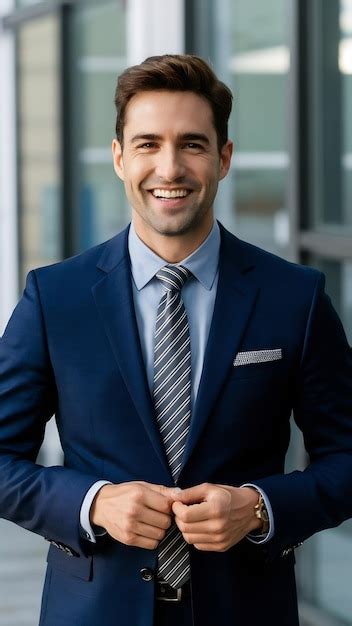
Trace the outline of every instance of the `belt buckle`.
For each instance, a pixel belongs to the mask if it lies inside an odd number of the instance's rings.
[[[182,588],[177,588],[177,589],[172,590],[176,592],[176,597],[172,598],[157,594],[159,593],[157,592],[156,600],[160,600],[170,602],[180,602],[182,598]],[[157,586],[158,590],[161,587],[165,586],[169,587],[171,586],[167,583],[162,581],[158,581]]]

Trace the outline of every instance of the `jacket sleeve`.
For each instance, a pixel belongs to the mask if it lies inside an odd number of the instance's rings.
[[[282,475],[270,476],[254,482],[266,492],[271,504],[275,523],[275,537],[265,547],[270,558],[287,553],[314,533],[324,529],[336,526],[352,515],[352,354],[341,323],[324,289],[325,278],[319,273],[308,317],[300,365],[296,377],[293,406],[294,419],[303,433],[305,446],[309,457],[309,464],[305,470]]]
[[[3,336],[0,340],[0,516],[71,549],[79,554],[84,553],[87,545],[80,532],[80,508],[85,495],[91,485],[101,477],[88,475],[61,466],[45,467],[36,464],[36,458],[44,437],[46,423],[57,409],[57,396],[54,374],[51,366],[35,273],[31,272],[28,276],[25,291],[10,320]]]

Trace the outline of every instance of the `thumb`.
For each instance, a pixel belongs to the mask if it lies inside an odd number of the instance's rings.
[[[181,489],[177,487],[167,487],[163,485],[159,485],[150,483],[148,483],[149,488],[154,491],[160,494],[173,499],[177,497],[178,492],[181,492]]]
[[[190,504],[201,503],[207,500],[209,492],[209,486],[207,483],[205,483],[186,489],[184,489],[177,493],[175,499],[176,500],[185,504]]]

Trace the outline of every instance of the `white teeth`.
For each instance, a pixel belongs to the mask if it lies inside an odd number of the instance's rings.
[[[173,198],[184,197],[188,195],[189,191],[185,189],[180,189],[174,190],[156,189],[152,191],[152,192],[155,197],[169,198]]]

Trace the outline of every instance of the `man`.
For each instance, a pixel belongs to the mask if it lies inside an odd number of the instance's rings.
[[[153,57],[120,75],[116,93],[117,121],[113,152],[115,172],[123,180],[132,211],[132,225],[111,240],[76,257],[29,273],[26,288],[0,343],[0,515],[44,536],[50,543],[40,625],[46,626],[149,626],[156,625],[293,626],[298,624],[294,571],[294,548],[315,532],[340,523],[352,513],[352,380],[351,353],[340,323],[324,291],[322,275],[315,270],[294,265],[238,240],[214,220],[213,205],[219,182],[229,171],[232,145],[227,136],[227,123],[231,108],[231,93],[204,61],[192,55]],[[65,457],[65,466],[44,468],[35,463],[47,420],[55,413]],[[304,472],[283,473],[288,441],[291,410],[304,435],[311,463]]]

